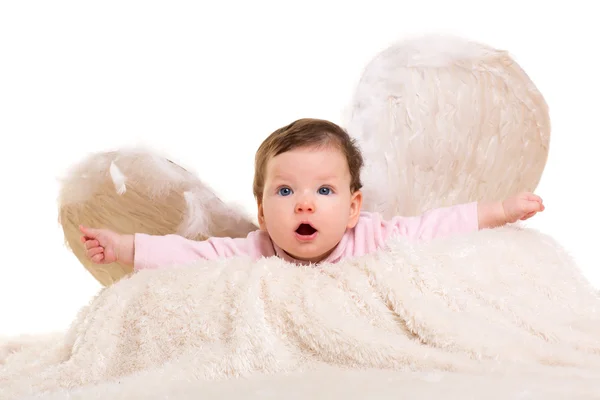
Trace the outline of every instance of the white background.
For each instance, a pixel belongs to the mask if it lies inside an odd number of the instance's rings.
[[[403,36],[426,33],[452,33],[510,51],[542,92],[551,108],[552,132],[550,156],[538,193],[544,198],[547,209],[528,224],[554,236],[570,251],[593,284],[600,287],[600,273],[594,251],[598,244],[597,176],[599,161],[600,64],[598,46],[600,31],[591,1],[548,2],[536,1],[375,1],[350,2],[316,1],[160,2],[102,1],[98,2],[32,1],[3,1],[0,6],[0,224],[0,336],[66,329],[78,311],[100,288],[63,244],[62,232],[57,222],[57,177],[88,153],[139,144],[158,149],[197,173],[227,200],[235,201],[255,211],[251,191],[253,151],[269,132],[300,117],[326,118],[338,122],[364,66],[376,53]]]

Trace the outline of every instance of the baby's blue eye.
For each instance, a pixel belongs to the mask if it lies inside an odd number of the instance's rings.
[[[284,188],[280,188],[279,191],[279,195],[283,196],[287,196],[287,195],[291,194],[291,189],[286,187]]]
[[[327,195],[331,193],[331,189],[326,187],[321,187],[318,191],[319,194],[323,195]]]

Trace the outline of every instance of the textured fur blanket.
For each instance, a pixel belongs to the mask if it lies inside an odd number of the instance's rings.
[[[53,336],[12,339],[0,346],[0,399],[14,399],[37,394],[46,399],[223,398],[266,399],[297,398],[467,398],[505,399],[596,398],[600,397],[600,323],[598,295],[555,241],[531,230],[509,227],[415,245],[395,238],[388,249],[369,256],[311,268],[293,266],[275,258],[254,262],[241,258],[138,273],[103,290],[78,316],[68,333]]]

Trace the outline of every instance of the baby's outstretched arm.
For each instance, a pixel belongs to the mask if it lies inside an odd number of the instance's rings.
[[[516,221],[529,219],[539,212],[544,211],[545,207],[540,196],[527,192],[525,192],[508,198],[503,201],[491,202],[484,202],[478,203],[478,215],[479,229],[493,228],[516,222]]]
[[[152,235],[140,233],[132,235],[117,233],[107,229],[95,229],[81,226],[79,230],[83,232],[82,241],[85,245],[87,257],[94,263],[103,264],[118,262],[128,265],[132,265],[134,270],[168,267],[168,266],[186,264],[201,259],[210,260],[245,255],[253,255],[261,249],[261,236],[251,235],[247,238],[210,238],[203,241],[191,240],[175,234],[161,235]]]
[[[408,217],[398,216],[382,223],[380,227],[372,229],[379,236],[386,237],[388,232],[394,232],[410,239],[425,240],[484,229],[498,227],[510,223],[530,218],[545,208],[540,197],[531,193],[525,192],[502,201],[490,202],[473,202],[428,210],[421,215]]]

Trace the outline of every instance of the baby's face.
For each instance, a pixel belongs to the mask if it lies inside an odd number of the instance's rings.
[[[360,191],[351,194],[350,187],[351,178],[346,159],[342,152],[333,146],[321,148],[299,148],[276,156],[268,162],[262,204],[259,204],[258,218],[261,229],[266,230],[274,242],[291,256],[299,260],[317,262],[327,257],[339,242],[347,229],[355,226],[359,217],[362,200]]]

